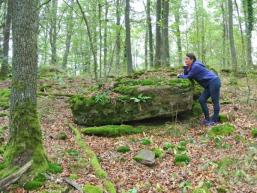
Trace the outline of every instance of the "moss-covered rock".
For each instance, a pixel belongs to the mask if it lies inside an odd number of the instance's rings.
[[[167,76],[153,72],[150,72],[151,76],[147,76],[147,73],[137,75],[137,79],[125,77],[119,79],[108,89],[100,89],[89,96],[77,95],[71,97],[70,103],[75,122],[79,124],[90,126],[95,126],[113,124],[121,124],[125,122],[140,120],[157,117],[167,117],[174,116],[182,112],[191,110],[193,101],[193,88],[192,84],[189,80],[179,79],[175,76]]]
[[[91,127],[85,128],[81,130],[82,133],[88,135],[92,135],[108,137],[115,137],[124,135],[137,134],[142,132],[142,130],[138,128],[135,128],[131,126],[127,125],[108,125],[104,126],[96,127]]]
[[[223,123],[225,124],[217,125],[211,128],[208,132],[209,137],[213,137],[212,138],[216,136],[226,136],[231,134],[235,131],[235,127],[232,125],[227,123]]]

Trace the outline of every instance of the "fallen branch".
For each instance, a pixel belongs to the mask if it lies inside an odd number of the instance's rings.
[[[83,191],[80,185],[73,181],[67,178],[63,178],[64,183],[65,182],[80,192],[84,192]]]
[[[0,188],[1,186],[0,190],[1,189],[7,188],[10,185],[14,183],[19,180],[22,175],[30,168],[33,162],[33,160],[32,160],[27,163],[17,171],[5,178],[0,181]]]

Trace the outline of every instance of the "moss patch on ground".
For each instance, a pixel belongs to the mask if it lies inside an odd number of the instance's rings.
[[[251,133],[252,137],[257,138],[257,128],[252,128]]]
[[[83,192],[88,193],[103,193],[104,192],[103,189],[97,186],[92,185],[88,184],[86,184],[83,188]]]
[[[116,193],[116,190],[114,185],[109,179],[107,174],[102,168],[95,153],[90,148],[81,138],[81,136],[80,132],[76,128],[71,125],[69,127],[71,128],[73,133],[75,134],[75,138],[76,142],[83,150],[87,158],[89,158],[90,162],[91,165],[95,173],[97,178],[101,179],[103,183],[103,185],[107,192],[112,193]]]
[[[92,135],[108,137],[118,137],[118,136],[134,134],[142,133],[142,130],[138,128],[135,128],[131,126],[127,125],[105,125],[107,126],[93,127],[85,128],[81,130],[82,133],[88,135]]]
[[[208,132],[208,136],[212,138],[216,136],[227,136],[231,134],[235,131],[235,127],[232,125],[227,123],[223,123],[225,124],[217,125],[211,128]]]
[[[0,109],[4,109],[4,110],[8,108],[9,108],[9,103],[10,93],[10,89],[0,89]]]

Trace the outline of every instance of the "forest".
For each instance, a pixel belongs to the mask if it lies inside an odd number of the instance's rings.
[[[257,0],[95,0],[0,0],[0,193],[78,193],[232,193],[257,193],[257,20]]]

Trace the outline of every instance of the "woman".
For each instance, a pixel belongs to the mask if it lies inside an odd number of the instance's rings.
[[[194,80],[198,82],[204,89],[202,93],[199,98],[199,102],[203,111],[205,118],[202,123],[205,125],[212,125],[219,122],[219,118],[220,106],[219,101],[221,84],[220,79],[215,73],[207,69],[200,61],[196,59],[195,54],[191,53],[186,54],[184,69],[184,74],[182,74],[178,75],[178,78],[186,78]],[[213,105],[214,113],[212,117],[210,119],[209,114],[209,110],[207,105],[207,101],[209,97],[211,97]]]

